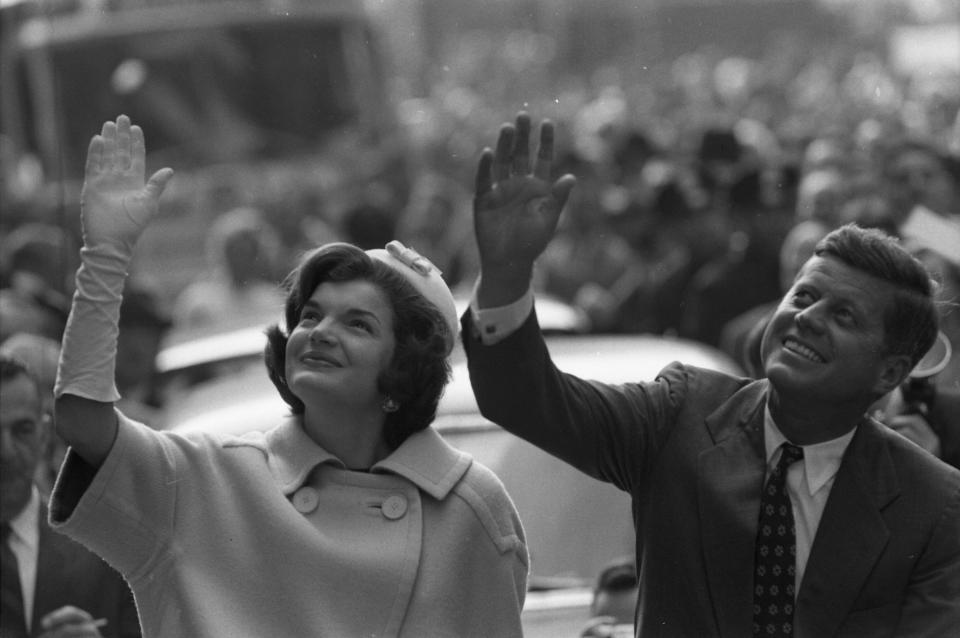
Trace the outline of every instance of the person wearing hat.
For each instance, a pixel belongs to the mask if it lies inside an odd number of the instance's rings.
[[[272,430],[237,437],[157,432],[115,410],[114,366],[118,312],[125,270],[137,238],[155,211],[172,171],[164,168],[145,180],[143,132],[122,115],[93,138],[89,150],[82,201],[84,247],[55,390],[58,431],[71,445],[52,498],[51,523],[102,556],[127,578],[135,594],[144,636],[518,636],[529,563],[524,535],[515,507],[494,473],[446,443],[430,425],[450,372],[448,357],[456,340],[458,321],[453,299],[438,270],[424,257],[398,243],[367,251],[338,242],[308,252],[289,278],[284,323],[269,329],[265,355],[268,374],[292,412]]]

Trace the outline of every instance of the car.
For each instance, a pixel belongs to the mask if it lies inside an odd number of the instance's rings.
[[[576,636],[589,618],[593,582],[601,569],[615,559],[633,555],[635,541],[629,494],[588,476],[491,423],[480,414],[470,386],[465,354],[459,344],[452,355],[452,378],[442,398],[433,426],[454,446],[470,454],[501,477],[518,510],[526,532],[531,561],[529,589],[522,615],[525,637]],[[665,365],[675,360],[732,374],[743,373],[734,361],[716,349],[686,339],[649,335],[604,335],[558,330],[544,335],[557,367],[582,377],[612,383],[652,380]],[[289,412],[270,381],[260,358],[265,338],[260,330],[256,349],[259,357],[234,363],[230,373],[193,385],[168,407],[170,429],[181,433],[205,431],[235,434],[271,428]]]
[[[165,337],[164,342],[157,355],[155,365],[161,396],[165,397],[164,404],[178,403],[189,388],[205,381],[235,374],[242,371],[250,361],[259,362],[262,357],[266,325],[256,319],[232,324],[228,330],[217,326],[176,329]],[[582,334],[590,331],[590,322],[585,312],[549,294],[539,294],[535,302],[542,331],[546,334]],[[465,311],[469,303],[469,297],[458,295],[454,298],[458,315]],[[283,325],[283,315],[278,311],[275,322]]]

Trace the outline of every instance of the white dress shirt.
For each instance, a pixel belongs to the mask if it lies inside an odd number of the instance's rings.
[[[791,464],[788,468],[786,479],[786,488],[791,500],[796,532],[796,591],[799,592],[806,566],[821,518],[844,453],[856,432],[855,428],[840,437],[812,445],[800,446],[804,453],[803,461]],[[789,442],[776,425],[767,406],[765,410],[764,437],[767,464],[766,477],[771,474],[782,453],[781,444]]]
[[[39,533],[40,497],[38,489],[34,487],[28,502],[22,511],[10,521],[11,533],[7,541],[17,561],[23,601],[26,629],[30,633],[36,580],[39,546]]]

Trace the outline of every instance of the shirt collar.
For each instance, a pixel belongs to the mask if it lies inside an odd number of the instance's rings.
[[[843,435],[834,439],[807,446],[798,446],[803,449],[804,455],[803,459],[808,488],[811,496],[815,494],[835,476],[838,471],[845,451],[852,439],[857,429],[856,427]],[[764,437],[767,468],[771,465],[777,452],[782,444],[789,441],[779,429],[773,419],[768,405],[765,409],[764,428]]]
[[[407,479],[425,492],[438,499],[443,499],[460,479],[472,463],[472,457],[450,446],[431,426],[411,435],[400,447],[371,468],[371,472],[392,473]],[[310,438],[305,431],[300,417],[292,416],[265,434],[265,446],[270,470],[285,495],[291,494],[303,484],[314,467],[320,464],[327,464],[344,470],[348,469],[341,461]]]
[[[36,486],[33,486],[30,497],[26,505],[21,512],[10,521],[11,533],[16,535],[19,541],[33,549],[37,549],[39,542],[39,530],[38,523],[40,511],[40,498],[39,491]]]

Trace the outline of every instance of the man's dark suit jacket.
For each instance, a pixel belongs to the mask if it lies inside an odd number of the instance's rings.
[[[742,638],[751,635],[754,546],[765,463],[763,422],[769,382],[737,378],[675,363],[665,368],[655,382],[612,386],[586,381],[560,373],[549,359],[534,313],[518,331],[495,345],[484,346],[476,336],[468,311],[462,321],[472,385],[482,412],[489,419],[592,476],[614,484],[632,495],[640,585],[637,636]],[[800,638],[960,635],[960,473],[874,421],[864,419],[846,451],[820,523],[797,597],[794,635]]]
[[[37,574],[30,635],[37,636],[43,633],[40,622],[44,616],[66,605],[70,605],[85,610],[96,619],[104,618],[108,623],[99,630],[105,638],[139,638],[141,634],[132,593],[123,578],[100,558],[76,542],[51,529],[47,521],[47,507],[43,505],[39,517],[39,545]],[[18,636],[5,636],[1,638],[22,638]]]

